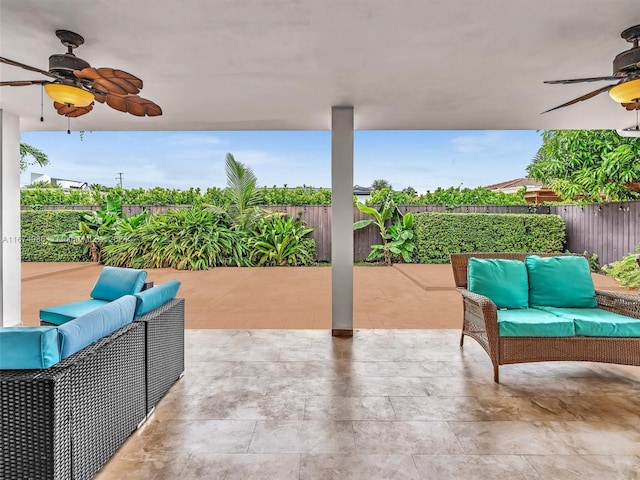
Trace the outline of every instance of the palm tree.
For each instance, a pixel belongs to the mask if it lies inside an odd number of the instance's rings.
[[[225,168],[227,179],[227,187],[224,192],[228,196],[230,203],[227,211],[223,212],[219,207],[212,206],[208,208],[216,213],[224,213],[228,214],[234,224],[239,228],[244,230],[263,214],[263,210],[258,207],[263,200],[261,192],[257,189],[257,179],[251,168],[236,160],[231,153],[227,153],[226,158]]]
[[[24,143],[20,143],[20,172],[23,172],[27,169],[28,165],[37,164],[40,166],[44,166],[50,163],[47,155],[40,150],[28,144]],[[33,161],[29,162],[27,157],[32,157]]]

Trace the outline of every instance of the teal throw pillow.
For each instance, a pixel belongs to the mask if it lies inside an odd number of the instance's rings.
[[[529,304],[533,306],[545,306],[575,308],[595,308],[597,304],[594,285],[587,260],[581,256],[565,256],[543,257],[533,255],[527,257],[525,261],[529,277]]]
[[[171,280],[163,284],[155,286],[139,293],[135,294],[136,300],[136,305],[135,318],[139,317],[159,307],[165,303],[174,299],[181,284],[178,280]]]
[[[527,271],[524,263],[518,260],[496,259],[479,259],[471,257],[468,263],[468,289],[472,292],[486,296],[493,301],[498,309],[516,309],[528,307],[528,293],[529,289]]]
[[[143,270],[105,266],[101,272],[90,295],[92,298],[101,300],[112,301],[117,299],[125,295],[131,295],[140,292],[147,276],[147,272]]]

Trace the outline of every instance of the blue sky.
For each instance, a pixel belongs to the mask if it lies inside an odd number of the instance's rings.
[[[31,166],[21,177],[21,184],[29,184],[31,172],[45,173],[51,177],[83,181],[111,186],[116,185],[118,172],[123,172],[123,186],[128,188],[157,186],[181,189],[196,187],[225,186],[224,161],[227,152],[253,169],[261,186],[330,186],[331,138],[329,131],[301,132],[217,132],[86,132],[82,140],[77,132],[22,132],[21,140],[43,151],[49,156],[50,165],[46,167]],[[374,179],[387,179],[397,190],[412,186],[420,193],[440,187],[460,186],[473,188],[525,176],[525,171],[541,144],[540,134],[534,131],[355,131],[354,185],[370,186]]]

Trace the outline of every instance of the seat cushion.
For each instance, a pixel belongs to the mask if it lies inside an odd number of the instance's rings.
[[[125,295],[132,295],[141,291],[143,285],[146,279],[147,272],[143,270],[107,266],[103,268],[90,294],[92,298],[101,300],[112,301]]]
[[[554,315],[550,313],[537,309],[529,308],[531,309],[505,310],[500,310],[497,312],[498,318],[499,336],[528,337],[570,337],[575,336],[575,329],[573,320]]]
[[[640,319],[635,319],[597,308],[569,308],[547,307],[536,307],[560,317],[571,319],[575,324],[576,335],[598,337],[640,337]]]
[[[468,262],[468,290],[483,295],[489,298],[495,303],[497,308],[515,309],[528,307],[528,294],[529,290],[527,270],[525,264],[519,260],[496,259],[479,259],[471,257]]]
[[[50,326],[42,326],[40,327],[12,327],[0,328],[0,369],[4,370],[15,369],[45,369],[59,362],[60,358],[57,328]]]
[[[60,325],[81,316],[109,303],[108,301],[104,300],[91,299],[88,300],[49,307],[40,310],[39,316],[41,320],[57,325]]]
[[[580,256],[569,256],[541,257],[533,255],[527,257],[525,261],[529,279],[529,306],[548,306],[568,308],[596,308],[597,304],[594,286],[587,260]]]
[[[175,297],[181,284],[178,280],[171,280],[165,283],[135,294],[137,301],[135,317],[138,317],[157,308]]]
[[[134,295],[126,295],[86,314],[57,327],[59,338],[61,360],[66,358],[125,325],[132,322],[136,303]]]

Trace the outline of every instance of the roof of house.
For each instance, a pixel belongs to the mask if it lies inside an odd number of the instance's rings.
[[[508,188],[513,188],[526,186],[529,187],[544,187],[543,183],[526,177],[524,177],[515,179],[483,187],[490,190],[496,190]]]

